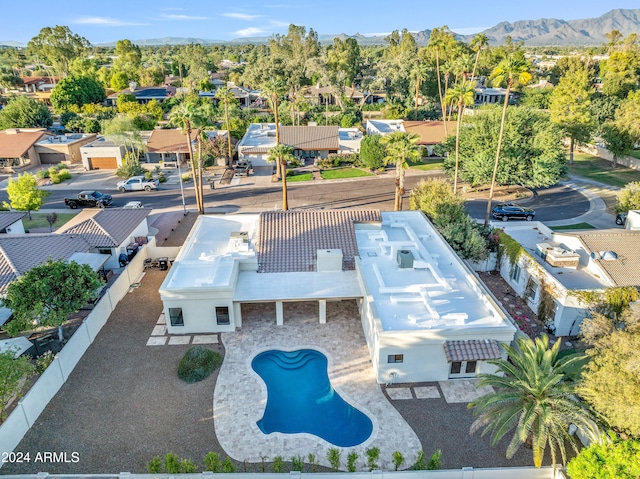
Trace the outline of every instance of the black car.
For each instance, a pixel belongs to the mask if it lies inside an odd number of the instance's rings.
[[[625,225],[627,214],[625,213],[618,213],[616,216],[615,223],[618,225]]]
[[[76,196],[64,198],[64,203],[72,209],[75,209],[79,207],[95,207],[104,208],[110,205],[112,201],[112,196],[108,194],[104,194],[96,191],[82,191]]]
[[[534,220],[535,212],[532,208],[526,208],[510,203],[502,203],[495,206],[492,210],[492,217],[503,221],[507,221],[510,219],[524,219],[528,221]]]

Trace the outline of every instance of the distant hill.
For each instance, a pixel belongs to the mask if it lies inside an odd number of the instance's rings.
[[[15,41],[4,41],[0,40],[0,47],[12,47],[21,48],[26,46],[25,44]]]
[[[619,30],[623,36],[640,32],[640,9],[614,9],[597,18],[564,21],[559,19],[545,18],[534,20],[524,20],[513,22],[502,22],[482,32],[488,37],[491,44],[503,44],[509,35],[515,43],[521,41],[530,46],[595,46],[607,42],[606,34],[612,30]],[[205,45],[224,44],[266,44],[270,37],[244,37],[230,40],[172,37],[132,40],[136,44],[142,46],[179,45],[198,43]],[[362,45],[384,45],[386,35],[374,36],[366,36],[358,33],[351,35],[341,34],[318,34],[319,41],[323,44],[331,44],[336,37],[341,39],[354,38]],[[427,29],[412,33],[418,45],[428,44],[431,29]],[[24,47],[24,44],[13,41],[0,41],[0,46]],[[457,35],[458,39],[468,42],[476,35]],[[115,46],[115,42],[98,44],[97,46]]]

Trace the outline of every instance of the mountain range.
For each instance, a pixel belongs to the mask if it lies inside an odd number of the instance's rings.
[[[624,37],[640,31],[640,9],[614,9],[596,18],[572,20],[549,19],[525,20],[513,22],[502,22],[481,32],[489,38],[489,44],[503,44],[509,35],[514,42],[522,41],[529,46],[596,46],[607,42],[606,34],[614,29],[620,31]],[[132,42],[140,46],[179,45],[198,43],[205,45],[224,44],[266,44],[270,37],[244,37],[231,40],[218,40],[195,38],[172,37],[132,40]],[[342,34],[318,34],[319,40],[322,44],[331,44],[336,37],[341,39],[354,38],[362,45],[386,45],[385,36],[367,36],[357,33],[353,35]],[[412,33],[418,45],[427,45],[431,30],[426,29]],[[25,45],[14,41],[0,41],[0,46],[20,47]],[[475,35],[456,35],[459,40],[469,42]],[[115,42],[99,44],[97,46],[115,46]]]

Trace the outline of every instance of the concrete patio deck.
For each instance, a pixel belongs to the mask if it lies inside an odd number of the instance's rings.
[[[387,470],[393,469],[391,462],[393,452],[400,451],[406,459],[406,466],[412,465],[421,446],[416,434],[384,395],[374,378],[355,300],[327,304],[327,324],[318,324],[318,304],[305,302],[297,303],[285,303],[284,313],[285,319],[284,325],[279,327],[275,325],[275,307],[271,304],[243,304],[243,328],[233,333],[223,333],[222,338],[226,351],[225,359],[217,380],[213,406],[215,431],[220,444],[227,454],[239,461],[260,462],[261,456],[274,457],[279,455],[287,459],[299,455],[305,457],[312,452],[321,464],[328,466],[327,452],[333,445],[312,434],[290,434],[274,433],[266,435],[260,431],[256,423],[262,417],[267,397],[266,387],[258,375],[251,369],[251,361],[258,353],[272,349],[292,350],[309,348],[318,350],[326,355],[329,361],[328,371],[332,386],[345,400],[369,416],[374,425],[372,434],[363,444],[350,448],[343,448],[343,463],[348,452],[355,451],[360,455],[359,470],[364,470],[365,448],[376,447],[380,449],[380,466]]]

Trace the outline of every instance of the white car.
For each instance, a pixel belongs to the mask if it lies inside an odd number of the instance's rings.
[[[128,191],[143,191],[141,190],[149,191],[153,190],[158,189],[159,181],[156,179],[147,180],[144,176],[135,176],[125,180],[123,180],[117,183],[117,187],[119,191],[123,192]]]
[[[129,201],[131,202],[127,202],[123,207],[125,209],[133,209],[142,208],[142,202],[138,201]]]

